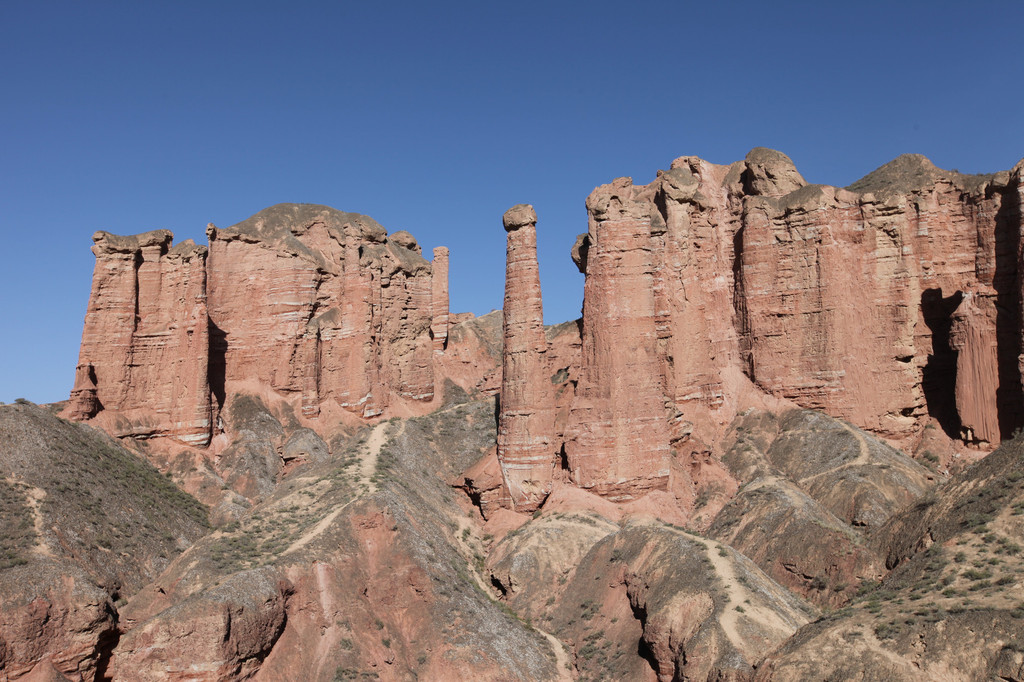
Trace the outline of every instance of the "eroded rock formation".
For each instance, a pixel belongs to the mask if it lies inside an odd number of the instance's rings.
[[[760,147],[732,165],[719,166],[694,157],[680,157],[650,185],[638,186],[625,177],[596,189],[588,199],[589,229],[572,247],[572,258],[586,275],[578,373],[571,381],[567,411],[557,410],[555,450],[561,440],[573,484],[622,502],[671,485],[676,496],[695,495],[707,476],[692,466],[701,458],[714,468],[717,442],[739,410],[766,398],[821,411],[912,449],[923,440],[925,425],[934,424],[963,444],[988,450],[1024,423],[1021,395],[1021,279],[1018,270],[1022,226],[1020,169],[979,177],[941,170],[919,154],[902,156],[845,189],[807,183],[786,155]],[[532,292],[511,287],[505,306],[524,305]]]
[[[545,358],[546,346],[536,248],[536,214],[532,206],[519,204],[504,213],[503,221],[507,236],[507,259],[503,325],[504,346],[497,451],[504,483],[504,491],[513,507],[524,511],[536,509],[549,493],[555,454],[553,393]]]
[[[126,238],[98,232],[94,237],[97,262],[74,389],[65,416],[81,421],[102,414],[115,435],[148,438],[167,435],[186,445],[205,446],[219,429],[219,414],[230,394],[268,392],[301,405],[303,417],[314,419],[325,409],[333,417],[343,410],[364,418],[380,415],[393,403],[429,403],[434,395],[433,349],[442,350],[447,332],[447,249],[437,249],[440,266],[436,276],[413,236],[403,230],[390,235],[371,218],[316,205],[279,204],[229,228],[208,227],[209,249],[187,241],[171,248],[172,234],[164,229]]]
[[[105,409],[125,417],[113,427],[116,435],[145,437],[170,436],[186,444],[201,446],[209,443],[211,432],[211,401],[207,375],[209,349],[206,294],[206,249],[188,240],[171,248],[172,234],[162,229],[127,238],[100,231],[93,236],[96,261],[89,307],[86,316],[78,368],[67,417],[84,420]]]
[[[597,188],[586,201],[591,223],[586,246],[586,280],[584,294],[581,377],[567,422],[565,450],[572,477],[577,485],[618,500],[628,500],[650,490],[666,487],[669,467],[669,434],[662,375],[658,362],[653,262],[651,243],[651,213],[648,205],[634,200],[631,185],[623,180]]]
[[[435,352],[443,352],[447,343],[449,323],[449,296],[448,287],[449,249],[445,247],[436,247],[433,251],[432,272],[432,310],[431,333]]]

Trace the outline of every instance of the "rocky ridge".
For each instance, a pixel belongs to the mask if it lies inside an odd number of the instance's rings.
[[[124,464],[148,459],[207,505],[216,530],[194,532],[159,558],[123,565],[115,581],[96,572],[102,546],[86,523],[64,583],[40,563],[24,573],[34,496],[14,484],[0,488],[8,533],[0,547],[0,594],[14,616],[0,624],[0,679],[62,675],[72,679],[581,679],[1016,679],[1022,675],[1018,507],[1020,394],[1020,167],[988,177],[937,170],[922,156],[903,156],[845,189],[808,184],[785,154],[758,148],[728,167],[684,156],[645,187],[622,178],[596,189],[587,202],[590,226],[571,251],[586,280],[583,319],[544,329],[535,246],[536,213],[523,204],[507,213],[508,271],[504,312],[475,318],[447,313],[446,249],[427,262],[409,233],[388,234],[369,218],[309,205],[277,205],[227,230],[210,229],[210,248],[172,244],[169,233],[98,237],[94,289],[69,416],[106,429],[134,450]],[[206,404],[185,353],[207,317]],[[144,510],[170,483],[156,475],[124,507]],[[38,614],[39,595],[49,603],[46,636],[35,640],[19,624]],[[36,431],[89,430],[51,417],[33,422]],[[152,394],[111,385],[114,376],[153,383]],[[184,323],[167,307],[172,299],[189,311]],[[193,438],[209,414],[209,443]],[[255,305],[243,306],[245,287],[256,287]]]

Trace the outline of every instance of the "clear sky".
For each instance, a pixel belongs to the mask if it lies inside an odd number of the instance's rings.
[[[205,224],[227,226],[277,202],[313,202],[370,215],[391,231],[408,229],[428,251],[437,244],[450,246],[452,311],[488,312],[502,303],[504,264],[503,211],[521,201],[536,206],[546,322],[557,323],[579,315],[583,281],[568,257],[576,234],[586,230],[585,198],[596,185],[627,175],[644,184],[681,154],[729,164],[757,145],[786,151],[809,181],[845,186],[903,152],[923,153],[941,167],[981,173],[1010,168],[1024,155],[1024,2],[994,2],[624,2],[304,2],[5,0],[0,3],[0,275],[0,402],[64,400],[71,387],[92,273],[91,234],[98,229],[125,234],[163,228],[205,244]]]

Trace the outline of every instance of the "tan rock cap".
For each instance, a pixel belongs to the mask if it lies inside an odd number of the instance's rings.
[[[532,205],[528,204],[517,204],[505,212],[503,219],[504,227],[506,231],[511,231],[537,222],[537,215]]]

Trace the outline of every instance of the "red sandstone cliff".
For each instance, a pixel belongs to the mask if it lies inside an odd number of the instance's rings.
[[[617,500],[629,500],[653,489],[666,487],[669,470],[669,434],[663,378],[657,355],[656,313],[651,235],[651,215],[647,204],[633,200],[631,183],[618,181],[595,189],[586,203],[591,216],[586,255],[581,376],[565,429],[565,450],[572,478],[577,485]]]
[[[229,228],[208,227],[209,249],[187,241],[171,248],[172,234],[164,230],[123,238],[101,232],[94,237],[97,263],[75,384],[66,416],[80,421],[97,416],[116,435],[148,438],[166,435],[186,445],[204,446],[221,430],[219,414],[229,396],[237,393],[272,394],[301,406],[304,418],[340,418],[345,411],[364,418],[380,415],[394,404],[428,403],[434,398],[434,349],[442,350],[447,330],[447,249],[437,250],[443,263],[435,277],[413,236],[404,231],[390,235],[369,217],[315,205],[279,204]]]
[[[203,446],[209,443],[211,432],[211,401],[207,376],[209,344],[208,339],[206,273],[207,249],[188,240],[171,248],[172,234],[164,229],[130,237],[120,237],[104,232],[95,233],[93,251],[97,258],[74,388],[66,415],[75,420],[89,419],[104,409],[122,417],[112,427],[115,436],[169,436],[189,445]]]
[[[992,448],[1024,423],[1021,398],[1021,278],[1017,270],[1021,243],[1021,167],[983,177],[941,170],[919,155],[902,156],[845,189],[807,183],[784,153],[756,148],[744,160],[722,167],[691,156],[678,159],[651,184],[637,187],[626,177],[596,189],[587,200],[590,229],[573,247],[573,259],[586,275],[580,367],[568,413],[560,412],[554,430],[562,436],[570,478],[575,485],[621,501],[667,486],[679,496],[717,475],[713,446],[739,410],[765,399],[820,410],[913,449],[930,422],[971,447]],[[507,283],[506,309],[531,301],[532,289]],[[506,362],[506,384],[519,385],[538,372]]]

